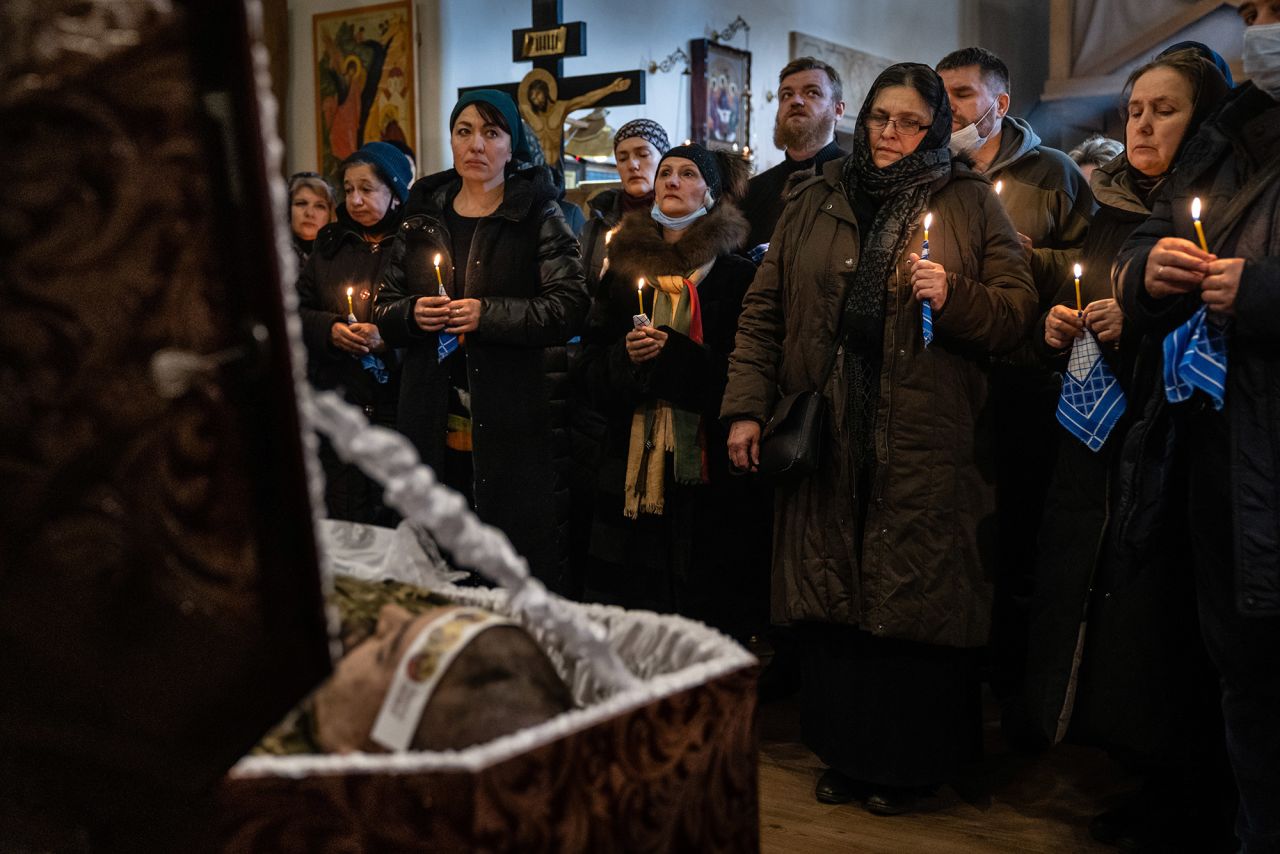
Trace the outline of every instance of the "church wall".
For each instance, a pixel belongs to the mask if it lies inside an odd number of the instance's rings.
[[[778,3],[771,0],[738,0],[731,5],[685,0],[651,0],[647,2],[564,0],[564,20],[587,22],[587,57],[565,59],[566,76],[643,68],[680,47],[688,52],[690,39],[704,37],[741,15],[752,26],[749,34],[742,32],[724,44],[752,51],[752,149],[758,153],[758,168],[767,168],[783,156],[772,147],[771,136],[776,103],[765,100],[765,92],[776,89],[776,73],[789,59],[790,32],[794,30],[895,60],[909,59],[932,63],[976,34],[972,0],[806,0],[802,3]],[[511,30],[531,25],[529,2],[518,0],[425,0],[416,4],[419,30],[419,173],[426,174],[449,166],[447,119],[459,86],[519,81],[531,65],[511,62]],[[288,157],[290,171],[316,168],[312,14],[363,5],[353,0],[290,0],[289,9],[291,44],[288,112],[291,130]],[[690,134],[689,79],[676,71],[646,75],[647,105],[609,108],[608,123],[612,128],[641,115],[660,121],[676,143]],[[848,109],[855,113],[859,104],[849,103]]]

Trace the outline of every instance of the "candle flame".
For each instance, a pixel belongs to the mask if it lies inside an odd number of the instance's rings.
[[[642,291],[645,284],[645,280],[643,277],[639,277],[637,284],[637,290]]]
[[[610,244],[615,229],[611,229],[606,232],[605,239],[606,246]]]
[[[438,253],[434,257],[434,266],[439,267],[442,259],[442,255]]]
[[[1081,277],[1082,273],[1082,266],[1077,262],[1074,266],[1074,275],[1077,279]]]
[[[750,154],[750,147],[748,146],[744,146],[743,151],[744,156]]]
[[[931,226],[933,216],[931,212],[926,213],[923,224],[924,231],[928,231]]]
[[[686,146],[691,144],[693,140],[686,138],[683,143]]]
[[[994,192],[998,195],[1002,194],[1003,184],[1003,180],[998,180],[995,185]]]
[[[1201,212],[1201,201],[1199,197],[1195,197],[1192,201],[1191,206],[1191,215],[1194,220],[1199,220]]]
[[[348,297],[354,296],[353,295],[354,291],[354,287],[348,287],[347,292],[346,292]]]

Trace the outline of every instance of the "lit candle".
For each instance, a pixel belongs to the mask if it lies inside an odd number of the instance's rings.
[[[1201,201],[1199,197],[1195,197],[1192,201],[1191,206],[1191,214],[1200,245],[1204,252],[1208,253],[1207,243],[1200,219],[1201,209]]]
[[[644,278],[642,277],[638,279],[637,290],[637,294],[639,314],[644,314],[643,299]]]
[[[354,322],[355,316],[354,317],[353,303],[352,299],[354,290],[353,287],[348,287],[346,293],[348,304],[350,322]]]
[[[1082,266],[1077,262],[1074,266],[1074,283],[1077,307],[1078,313],[1082,314],[1082,302],[1080,284],[1080,278],[1082,274]]]
[[[748,157],[750,156],[750,152],[751,150],[749,146],[745,146],[743,150],[743,155],[744,157]]]
[[[994,190],[995,194],[999,196],[1002,192],[1003,186],[1003,180],[998,180],[995,185]]]
[[[447,296],[447,293],[443,285],[440,267],[442,256],[438,252],[434,257],[434,266],[436,278],[438,283],[439,295],[443,296]]]
[[[601,272],[601,277],[603,277],[607,272],[609,268],[608,248],[616,227],[607,231],[604,239],[605,243],[605,256],[602,263]]]
[[[692,143],[691,139],[686,138],[683,143],[683,144],[687,146],[691,144]]]
[[[921,260],[928,260],[930,256],[929,235],[929,231],[932,221],[932,213],[926,213],[923,223],[923,240],[921,256]]]

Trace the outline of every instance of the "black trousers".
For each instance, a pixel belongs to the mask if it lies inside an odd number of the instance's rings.
[[[1241,615],[1236,604],[1236,575],[1231,506],[1230,441],[1227,414],[1201,409],[1184,418],[1190,478],[1189,488],[1192,537],[1201,630],[1211,659],[1220,676],[1227,750],[1241,798],[1236,828],[1245,854],[1280,852],[1280,617],[1249,617]]]

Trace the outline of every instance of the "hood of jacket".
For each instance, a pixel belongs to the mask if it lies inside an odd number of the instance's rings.
[[[993,174],[1010,166],[1028,156],[1032,155],[1041,143],[1041,139],[1027,122],[1020,118],[1006,115],[1002,120],[1001,143],[996,156],[990,166],[985,170],[987,174]]]
[[[505,181],[503,200],[493,215],[520,222],[533,210],[559,198],[559,191],[548,168],[544,166],[526,166],[508,175]],[[447,205],[462,187],[462,179],[453,168],[420,179],[412,187],[405,209],[405,217],[424,214],[440,218]]]
[[[1090,185],[1096,199],[1100,204],[1123,211],[1146,215],[1150,215],[1150,209],[1133,183],[1126,154],[1122,153],[1107,163],[1095,168],[1090,180]]]
[[[735,205],[722,201],[705,216],[691,224],[683,238],[678,243],[667,243],[663,238],[662,228],[646,211],[635,211],[624,217],[611,243],[609,253],[610,271],[627,279],[641,276],[686,273],[722,255],[733,252],[744,241],[749,229],[749,223]]]

